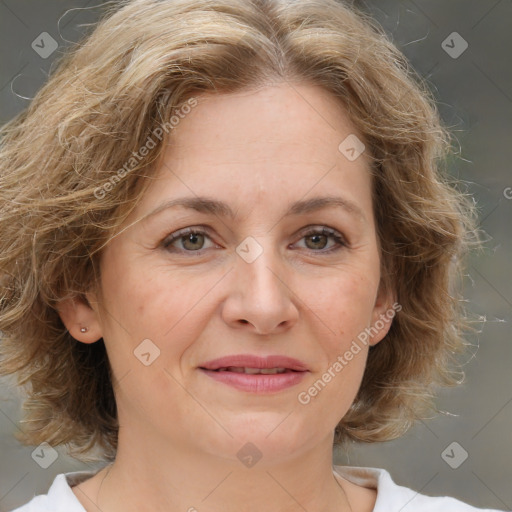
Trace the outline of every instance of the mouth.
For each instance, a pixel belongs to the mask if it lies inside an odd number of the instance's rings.
[[[249,354],[238,354],[234,355],[226,356],[200,364],[200,368],[212,371],[232,371],[232,372],[253,374],[262,373],[264,374],[281,373],[292,371],[308,371],[309,369],[306,364],[297,359],[282,355],[277,355],[261,356]]]
[[[240,391],[259,394],[266,393],[275,393],[298,384],[309,371],[306,365],[297,359],[277,355],[264,357],[240,354],[221,358],[205,363],[198,367],[204,374],[216,381],[234,388]]]
[[[227,367],[222,367],[216,370],[210,370],[217,372],[228,372],[241,373],[253,375],[259,375],[257,374],[267,375],[281,374],[285,373],[296,372],[300,371],[287,368],[282,367],[274,368],[260,368],[242,367],[238,367],[231,366]]]

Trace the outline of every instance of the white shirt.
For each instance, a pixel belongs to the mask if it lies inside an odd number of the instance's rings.
[[[373,512],[499,512],[496,510],[476,508],[450,497],[430,497],[422,495],[408,488],[395,484],[386,470],[378,468],[343,466],[334,466],[335,473],[360,486],[377,489],[377,498]],[[82,472],[63,473],[56,476],[47,494],[35,496],[30,502],[11,512],[86,512],[70,488],[93,476],[97,472],[91,471],[80,471]]]

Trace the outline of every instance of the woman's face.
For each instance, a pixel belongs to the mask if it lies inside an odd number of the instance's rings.
[[[334,99],[320,88],[304,84],[280,84],[249,92],[197,97],[199,103],[175,128],[161,164],[140,204],[102,254],[102,298],[88,294],[105,342],[115,378],[121,440],[146,443],[148,450],[169,442],[170,447],[232,459],[261,454],[261,464],[312,449],[320,443],[331,443],[333,430],[353,402],[362,378],[369,344],[376,344],[388,331],[389,321],[365,344],[360,336],[389,310],[393,299],[379,292],[380,260],[372,207],[371,182],[366,155],[357,144],[356,131]],[[323,197],[337,200],[328,204]]]

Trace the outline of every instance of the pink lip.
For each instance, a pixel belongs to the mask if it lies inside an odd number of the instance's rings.
[[[231,356],[227,356],[206,362],[200,365],[200,368],[211,370],[233,366],[234,367],[246,367],[263,369],[266,368],[285,368],[297,371],[307,371],[308,367],[299,360],[285,356],[276,355],[272,355],[264,357],[247,354],[238,354]]]
[[[222,382],[235,388],[244,391],[255,393],[270,393],[279,391],[298,384],[309,370],[305,364],[298,360],[284,356],[273,356],[261,357],[248,354],[237,355],[224,357],[204,363],[198,368],[204,373],[215,380]],[[227,368],[229,367],[270,368],[286,368],[287,372],[278,374],[251,374],[239,373],[228,371],[215,371],[221,368]]]

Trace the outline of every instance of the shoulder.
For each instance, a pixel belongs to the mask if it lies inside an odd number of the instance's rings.
[[[374,512],[388,512],[396,510],[402,512],[500,512],[496,510],[477,508],[451,497],[432,497],[423,495],[411,489],[396,484],[386,470],[377,468],[346,466],[334,466],[334,471],[343,478],[360,486],[372,488],[377,490],[377,498],[375,503]]]
[[[82,472],[63,473],[56,476],[47,494],[35,496],[26,504],[12,511],[13,512],[86,512],[72,491],[71,487],[93,476],[97,472],[93,471],[80,471]]]

